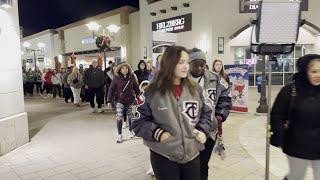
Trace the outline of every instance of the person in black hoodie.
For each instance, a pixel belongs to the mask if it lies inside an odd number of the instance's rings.
[[[140,62],[138,64],[138,70],[137,70],[134,72],[136,75],[138,79],[138,81],[139,85],[142,81],[147,80],[148,80],[148,78],[150,73],[151,72],[147,71],[146,66],[146,62],[144,60],[140,60]]]
[[[93,61],[92,64],[92,66],[85,72],[84,79],[85,89],[88,89],[89,96],[90,98],[90,102],[91,108],[94,110],[91,112],[96,112],[94,99],[96,95],[96,99],[98,106],[98,113],[102,113],[103,111],[101,108],[104,103],[104,82],[105,78],[104,77],[104,73],[98,65],[97,61]]]
[[[290,169],[288,176],[284,179],[292,180],[293,179],[303,179],[309,162],[311,162],[313,169],[314,179],[320,179],[320,109],[320,55],[311,54],[301,57],[297,62],[298,73],[294,75],[293,81],[281,89],[273,105],[271,115],[271,129],[272,133],[270,144],[277,147],[282,148],[283,152],[287,155]]]

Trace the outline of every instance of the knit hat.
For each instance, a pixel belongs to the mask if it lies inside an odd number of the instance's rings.
[[[198,59],[202,60],[206,62],[206,58],[205,54],[201,51],[198,51],[194,52],[190,52],[189,55],[190,60],[189,58],[189,63],[193,61],[193,60],[197,60]]]

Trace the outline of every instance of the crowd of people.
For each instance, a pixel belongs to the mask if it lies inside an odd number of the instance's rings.
[[[163,55],[159,55],[156,62],[140,60],[137,70],[133,70],[129,63],[123,62],[117,65],[110,61],[109,66],[103,71],[94,60],[88,69],[84,69],[81,64],[79,68],[71,66],[66,69],[44,69],[43,74],[37,67],[35,71],[23,69],[23,82],[25,95],[34,96],[34,90],[44,98],[64,98],[66,103],[72,102],[78,108],[82,102],[90,104],[93,112],[102,113],[104,104],[116,110],[117,143],[123,143],[123,128],[129,127],[129,139],[137,136],[142,137],[146,146],[150,148],[150,158],[151,166],[148,173],[156,176],[158,180],[166,179],[179,180],[198,179],[204,180],[208,178],[209,161],[216,143],[222,140],[222,123],[227,119],[231,105],[231,99],[229,95],[229,80],[223,69],[222,61],[218,60],[214,62],[212,72],[208,68],[206,56],[201,50],[195,48],[190,50],[177,46],[168,47]]]
[[[129,63],[123,62],[117,65],[110,60],[108,68],[103,71],[94,60],[88,69],[84,69],[81,64],[79,68],[71,66],[66,69],[44,69],[43,73],[37,67],[34,71],[23,68],[23,84],[24,94],[32,96],[36,93],[45,98],[50,97],[54,98],[58,97],[63,98],[66,103],[73,102],[76,107],[81,106],[82,101],[90,105],[93,112],[103,113],[102,106],[106,103],[107,107],[112,108],[116,111],[117,143],[123,143],[122,129],[129,127],[129,139],[137,136],[143,138],[144,144],[150,149],[150,167],[147,173],[153,175],[159,180],[208,180],[209,163],[212,153],[215,152],[223,158],[225,149],[222,141],[223,133],[222,124],[228,117],[231,106],[231,100],[229,93],[231,84],[228,76],[224,71],[222,60],[214,60],[211,71],[207,63],[206,55],[200,50],[196,48],[188,50],[179,46],[172,46],[167,48],[163,54],[158,56],[156,62],[140,60],[137,70],[133,71]],[[282,88],[275,101],[271,115],[271,129],[273,133],[271,137],[271,145],[282,148],[283,152],[288,156],[290,171],[286,179],[300,179],[304,176],[307,165],[311,162],[315,179],[319,179],[320,175],[319,169],[320,165],[319,140],[320,125],[317,118],[319,113],[318,105],[320,81],[320,55],[307,55],[297,60],[298,73],[294,74],[293,82]]]

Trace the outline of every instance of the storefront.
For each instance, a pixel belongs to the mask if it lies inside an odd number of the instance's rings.
[[[161,41],[165,44],[171,43],[184,46],[188,48],[196,47],[201,49],[206,53],[210,69],[214,59],[221,59],[226,64],[240,64],[247,63],[250,67],[250,85],[254,87],[257,76],[261,73],[261,62],[258,57],[250,53],[249,49],[250,41],[250,32],[249,20],[255,17],[255,12],[259,6],[255,5],[244,5],[243,2],[253,0],[224,1],[200,0],[202,1],[192,0],[187,1],[182,0],[174,1],[166,0],[154,1],[140,0],[141,44],[143,51],[141,51],[142,56],[152,57],[155,42]],[[309,23],[301,28],[298,42],[295,51],[291,54],[287,56],[279,56],[277,63],[273,65],[273,83],[279,85],[287,83],[293,73],[296,72],[295,61],[304,54],[313,53],[320,53],[320,40],[319,36],[320,32],[318,27],[320,27],[320,11],[315,7],[320,7],[320,1],[316,0],[303,0],[302,9],[302,19],[306,19]],[[186,17],[188,15],[192,16],[190,20]]]
[[[56,30],[54,30],[50,29],[24,38],[23,39],[21,43],[22,45],[21,49],[22,53],[22,63],[28,70],[29,68],[34,69],[35,65],[41,69],[54,67],[54,57],[58,55],[58,51],[60,44],[58,39],[58,35]]]
[[[102,60],[101,66],[104,70],[104,56],[106,62],[111,61],[116,62],[125,61],[129,61],[130,63],[139,59],[139,52],[136,44],[140,44],[139,23],[139,13],[136,8],[129,6],[125,6],[120,8],[97,15],[53,30],[47,30],[28,37],[23,38],[22,43],[23,44],[27,43],[28,48],[22,47],[23,55],[23,61],[27,68],[34,68],[34,56],[37,60],[37,65],[41,68],[55,68],[56,58],[62,65],[62,67],[67,67],[73,64],[77,66],[81,64],[87,67],[95,60]],[[111,42],[110,44],[110,48],[104,52],[98,49],[96,42],[96,38],[103,35],[109,36]],[[96,23],[99,27],[99,29],[94,31],[90,30],[87,25],[91,22]],[[43,45],[43,47],[39,48],[39,43]],[[113,31],[116,27],[118,31]],[[72,55],[75,60],[71,60]]]

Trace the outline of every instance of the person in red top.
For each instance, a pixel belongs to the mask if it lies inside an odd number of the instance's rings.
[[[45,73],[44,76],[44,87],[46,90],[47,95],[48,95],[49,97],[52,92],[53,85],[52,82],[52,70],[49,68],[48,68]]]

